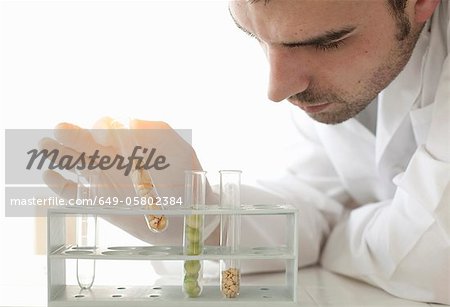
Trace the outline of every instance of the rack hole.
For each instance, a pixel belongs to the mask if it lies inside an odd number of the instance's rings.
[[[269,290],[269,288],[263,287],[259,289],[265,291]]]
[[[117,287],[117,290],[124,290],[127,288],[125,287]]]
[[[123,296],[120,294],[115,294],[111,296],[114,298],[119,298]]]
[[[84,295],[80,294],[73,296],[76,298],[81,298],[86,297]]]
[[[270,296],[265,295],[261,297],[268,299],[272,297]]]
[[[160,297],[160,295],[158,294],[152,294],[148,296],[151,298]]]
[[[160,290],[163,288],[159,287],[154,287],[152,289],[156,290]]]

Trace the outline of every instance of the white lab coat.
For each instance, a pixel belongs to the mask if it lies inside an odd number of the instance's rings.
[[[273,180],[260,182],[265,190],[300,208],[300,265],[305,266],[320,261],[322,266],[332,271],[359,279],[381,288],[394,295],[407,299],[450,304],[450,97],[450,46],[449,1],[442,1],[431,19],[424,28],[410,60],[404,70],[378,97],[376,102],[358,117],[337,125],[326,125],[314,122],[296,108],[294,118],[295,124],[301,138],[296,146],[290,147],[291,161],[284,175]],[[262,223],[247,219],[245,223],[253,224],[252,229],[243,234],[243,244],[254,242],[254,238],[279,228],[268,220]],[[253,191],[244,195],[245,202],[268,202],[266,195]],[[271,270],[270,266],[255,262],[254,266],[246,267],[250,271]],[[376,119],[376,136],[367,127]]]
[[[243,203],[290,203],[300,208],[299,238],[299,266],[305,266],[320,262],[326,269],[362,280],[403,298],[429,302],[450,303],[450,68],[450,45],[449,2],[443,0],[431,20],[427,24],[404,71],[378,96],[376,104],[370,106],[359,116],[337,125],[326,125],[315,122],[298,109],[294,110],[293,120],[300,139],[287,150],[289,157],[277,158],[278,162],[288,161],[282,175],[268,180],[261,180],[259,188],[244,186],[242,196]],[[285,225],[268,217],[255,218],[244,216],[241,243],[248,246],[281,244]],[[243,272],[258,272],[284,269],[284,262],[250,261],[241,266]],[[164,242],[177,237],[178,228],[153,238]],[[207,235],[217,226],[217,219],[207,223]],[[159,273],[167,273],[172,267],[159,265],[156,269]],[[376,136],[367,128],[376,120]]]

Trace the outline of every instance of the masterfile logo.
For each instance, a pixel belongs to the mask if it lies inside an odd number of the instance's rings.
[[[173,147],[171,143],[175,134],[189,144],[191,143],[191,130],[147,129],[131,130],[125,131],[123,138],[128,137],[133,133],[133,140],[128,139],[126,148],[122,144],[112,143],[108,145],[92,142],[87,146],[78,146],[74,143],[58,141],[54,136],[55,130],[38,130],[10,129],[5,131],[5,216],[41,216],[46,214],[46,210],[40,210],[55,207],[67,206],[77,203],[58,191],[65,190],[65,186],[56,187],[43,180],[44,174],[49,172],[65,179],[69,182],[76,183],[78,175],[87,176],[92,173],[100,178],[102,191],[99,195],[97,205],[105,205],[109,204],[135,206],[142,203],[141,197],[133,184],[133,176],[145,172],[157,179],[156,186],[159,195],[151,195],[153,202],[162,205],[176,203],[182,203],[181,195],[173,195],[173,190],[179,190],[184,184],[184,175],[183,170],[189,169],[192,159],[192,152],[186,152],[185,147]],[[92,135],[103,135],[109,130],[90,130]],[[115,130],[115,135],[120,135],[120,131]]]
[[[30,170],[38,159],[36,169],[41,170],[46,160],[49,160],[48,169],[52,170],[56,169],[63,170],[75,170],[79,171],[88,170],[108,170],[114,168],[120,170],[124,170],[124,175],[128,176],[132,169],[142,169],[149,170],[153,168],[155,170],[163,170],[170,166],[166,161],[165,155],[159,155],[154,158],[156,152],[156,148],[149,149],[138,146],[134,146],[131,156],[125,157],[119,154],[112,157],[108,155],[104,156],[100,156],[100,151],[97,149],[90,155],[85,152],[80,153],[78,156],[74,156],[60,153],[59,149],[54,149],[50,151],[46,149],[32,149],[26,153],[30,155],[30,159],[26,167],[27,170]],[[138,155],[141,150],[142,155]]]

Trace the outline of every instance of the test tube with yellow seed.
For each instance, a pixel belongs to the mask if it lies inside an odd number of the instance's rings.
[[[131,175],[133,186],[137,195],[146,201],[146,209],[156,209],[163,208],[155,203],[159,198],[156,188],[148,171],[143,168],[138,168],[134,164]],[[146,222],[149,229],[155,232],[162,232],[167,228],[168,224],[168,220],[166,216],[162,215],[145,215]]]
[[[222,208],[239,209],[241,205],[240,200],[241,170],[220,170],[220,205]],[[220,262],[220,289],[224,297],[229,298],[236,298],[240,292],[240,281],[241,277],[240,272],[240,261],[237,259],[222,259]],[[240,237],[241,223],[240,216],[236,214],[229,215],[221,215],[220,232],[220,245],[231,254],[235,254],[239,251],[240,243]]]
[[[138,165],[136,161],[134,161],[131,170],[131,179],[135,192],[140,198],[139,203],[144,206],[145,209],[159,209],[164,207],[157,205],[159,197],[155,186],[148,170],[143,167]],[[121,129],[122,132],[128,132],[119,137],[117,133],[113,133],[119,144],[121,152],[126,155],[135,145],[134,138],[130,132],[123,124],[118,121],[113,121],[111,125],[113,129]],[[162,215],[155,215],[149,214],[144,216],[149,229],[154,232],[161,232],[168,228],[168,220],[166,216]]]

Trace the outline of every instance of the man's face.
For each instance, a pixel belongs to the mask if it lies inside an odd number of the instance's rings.
[[[286,99],[306,112],[312,118],[322,123],[333,124],[342,122],[354,116],[364,109],[401,71],[409,59],[421,29],[419,25],[413,23],[411,33],[400,42],[396,37],[400,29],[385,0],[370,1],[350,0],[271,0],[267,4],[262,0],[253,3],[246,0],[231,1],[229,6],[230,12],[237,25],[257,39],[265,52],[270,65],[270,72],[268,96],[272,100],[277,102]],[[412,14],[411,7],[407,7],[406,15]]]

